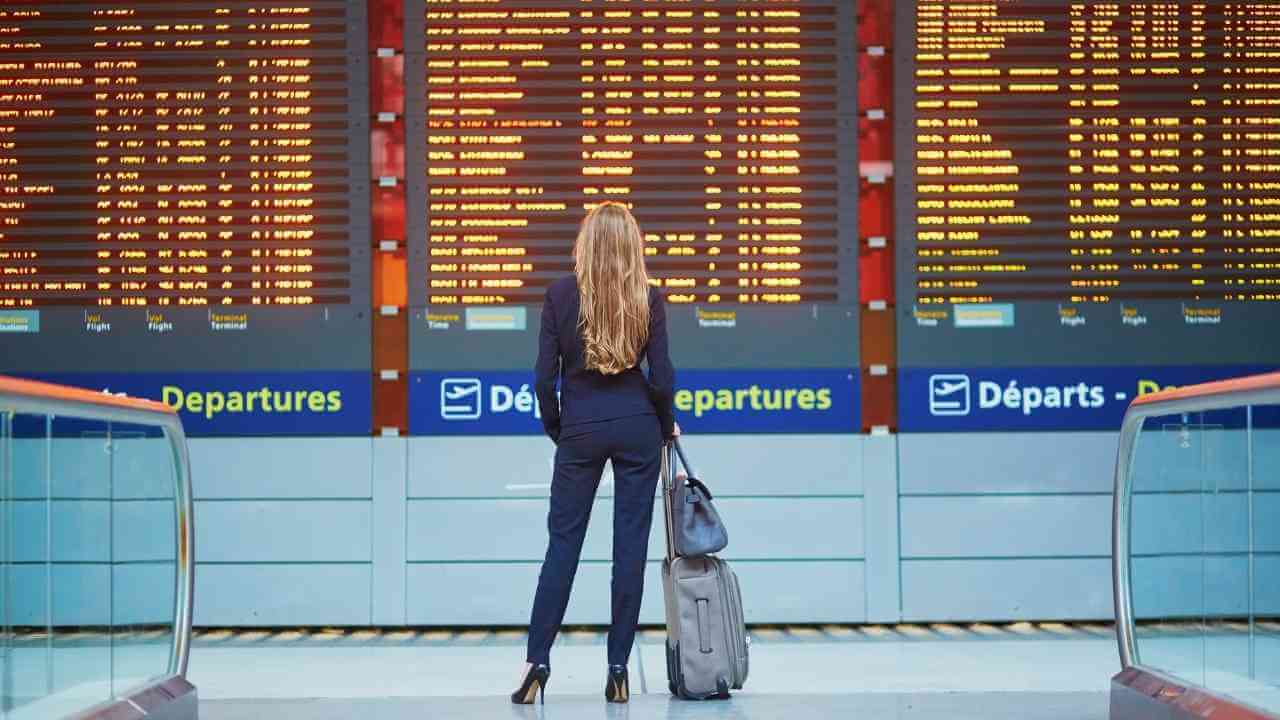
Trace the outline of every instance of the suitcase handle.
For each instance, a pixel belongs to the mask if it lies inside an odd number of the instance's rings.
[[[677,452],[674,440],[665,443],[662,450],[661,473],[661,478],[666,544],[666,557],[669,562],[675,560],[674,535],[674,523],[672,503],[673,488],[677,465]]]
[[[682,447],[676,438],[664,443],[663,448],[662,481],[664,490],[670,491],[674,488],[676,476],[680,469],[684,470],[687,479],[698,480],[695,471],[690,467]]]

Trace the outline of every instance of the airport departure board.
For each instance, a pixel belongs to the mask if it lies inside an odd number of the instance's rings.
[[[572,248],[580,219],[593,204],[609,200],[630,204],[644,231],[650,274],[667,299],[676,362],[692,368],[842,368],[842,379],[857,365],[856,94],[854,4],[835,0],[713,1],[509,0],[487,3],[418,0],[407,3],[407,62],[410,273],[414,369],[450,372],[459,368],[526,369],[532,366],[539,311],[547,284],[573,271]]]
[[[1056,416],[1069,428],[1105,406],[1113,416],[1137,393],[1162,385],[1161,367],[1179,384],[1280,362],[1280,335],[1274,331],[1280,285],[1280,7],[1266,2],[1072,2],[1065,0],[1003,0],[999,2],[914,1],[897,4],[896,108],[899,355],[904,425],[964,427],[985,409],[1011,412],[1004,427]],[[971,401],[954,399],[969,368],[1005,368],[981,390],[975,378]],[[1036,388],[1028,410],[1018,380]]]
[[[364,3],[347,0],[180,2],[137,0],[117,2],[8,2],[0,6],[0,337],[0,371],[46,373],[61,379],[165,398],[186,408],[189,393],[209,429],[232,431],[263,410],[297,416],[299,429],[368,431],[369,358],[367,42]],[[208,412],[208,393],[222,409]]]

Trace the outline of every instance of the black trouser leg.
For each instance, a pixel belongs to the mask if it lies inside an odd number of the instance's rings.
[[[660,471],[661,455],[661,430],[656,416],[638,416],[620,421],[611,458],[615,485],[612,585],[612,621],[608,641],[608,663],[612,665],[626,665],[633,645],[641,607],[647,551],[653,513],[656,485]]]
[[[548,518],[549,543],[540,574],[531,615],[526,661],[536,664],[549,664],[549,653],[564,617],[578,564],[593,502],[606,458],[606,454],[594,434],[575,437],[562,437],[556,451]]]

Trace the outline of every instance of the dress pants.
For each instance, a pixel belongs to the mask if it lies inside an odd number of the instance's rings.
[[[611,626],[608,639],[608,664],[626,666],[633,643],[640,611],[648,544],[661,459],[662,434],[657,415],[641,415],[563,427],[556,452],[548,518],[549,544],[540,574],[530,621],[527,660],[533,664],[549,664],[550,649],[563,620],[584,541],[592,506],[606,460],[611,461],[614,479],[612,594]]]

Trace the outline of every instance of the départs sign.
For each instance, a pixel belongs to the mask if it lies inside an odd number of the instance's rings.
[[[899,386],[900,431],[912,432],[1117,430],[1129,403],[1138,396],[1169,388],[1260,373],[1272,369],[1260,366],[1175,366],[1167,367],[1049,367],[993,368],[902,368]]]
[[[798,370],[743,370],[721,371],[680,370],[674,402],[678,421],[690,431],[719,433],[852,433],[858,431],[857,373],[853,370],[823,368]],[[410,399],[410,433],[417,435],[514,435],[542,433],[541,408],[533,391],[533,373],[514,371],[472,372],[411,372]]]

